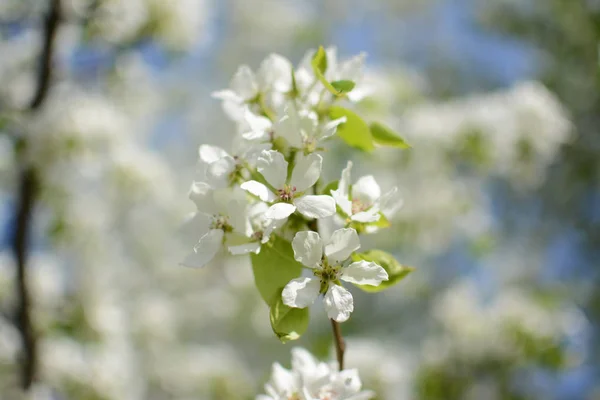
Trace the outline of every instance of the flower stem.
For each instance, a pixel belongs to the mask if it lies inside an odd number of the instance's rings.
[[[344,369],[344,356],[346,348],[345,342],[342,336],[340,325],[336,320],[330,319],[336,350],[336,354],[340,372]]]

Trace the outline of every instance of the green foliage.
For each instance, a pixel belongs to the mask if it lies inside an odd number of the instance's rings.
[[[336,119],[346,117],[346,121],[338,126],[337,131],[337,135],[349,145],[351,146],[370,153],[374,148],[373,139],[369,127],[364,120],[352,111],[338,106],[332,106],[329,111],[329,117],[332,119]]]
[[[339,81],[335,81],[331,82],[331,86],[332,86],[340,93],[347,93],[353,90],[355,86],[355,82],[354,82],[350,80],[337,80]]]
[[[298,339],[307,329],[309,321],[309,308],[293,308],[289,307],[284,304],[280,293],[276,301],[270,306],[270,320],[272,328],[277,337],[284,343],[288,341]]]
[[[327,54],[323,46],[320,46],[313,57],[311,64],[316,74],[317,72],[321,75],[325,74],[328,66]]]
[[[299,92],[295,75],[294,69],[292,67],[291,71],[291,75],[292,87],[290,94],[290,97],[294,98],[298,96]]]
[[[294,259],[291,244],[287,241],[275,235],[273,242],[267,245],[263,245],[260,254],[251,254],[252,267],[257,288],[263,299],[269,306],[274,305],[280,296],[281,290],[290,280],[300,276],[302,269],[302,265]]]
[[[392,130],[388,127],[382,124],[377,122],[373,122],[370,126],[370,131],[374,142],[381,145],[406,149],[411,147],[403,138],[399,136]]]
[[[336,81],[335,82],[338,87],[336,87],[329,82],[324,75],[328,66],[327,55],[325,50],[321,45],[313,57],[311,63],[314,73],[317,78],[329,92],[336,96],[344,96],[346,92],[348,92],[352,90],[354,86],[354,82],[346,80]]]
[[[330,182],[325,186],[321,192],[321,194],[327,195],[331,195],[331,191],[333,190],[337,190],[339,185],[339,180],[335,180],[335,181]]]
[[[300,276],[303,266],[294,259],[291,244],[282,238],[275,236],[274,241],[268,245],[263,245],[260,253],[251,255],[252,265],[256,286],[263,299],[270,307],[270,320],[273,331],[282,342],[298,339],[306,330],[308,326],[309,316],[308,308],[303,309],[291,308],[282,303],[281,293],[282,289],[290,280]]]
[[[379,250],[372,250],[362,253],[356,253],[352,255],[353,262],[362,260],[369,261],[373,261],[385,269],[389,277],[389,281],[383,281],[379,286],[363,285],[354,285],[367,292],[379,292],[388,288],[398,283],[414,270],[414,268],[402,265],[389,253]]]
[[[360,234],[364,233],[368,227],[375,227],[379,229],[389,228],[391,225],[390,221],[380,211],[380,217],[378,221],[371,223],[364,223],[352,221],[349,227],[354,229]]]

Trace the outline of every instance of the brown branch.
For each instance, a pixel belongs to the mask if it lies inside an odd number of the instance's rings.
[[[18,200],[15,221],[15,228],[12,243],[12,247],[17,265],[16,283],[18,303],[16,314],[16,323],[21,335],[23,348],[21,356],[21,385],[24,390],[28,390],[36,379],[37,373],[37,361],[38,357],[36,336],[31,315],[31,295],[29,289],[27,272],[27,262],[30,244],[30,237],[34,210],[37,198],[38,184],[35,171],[31,166],[25,165],[21,159],[18,189]],[[49,10],[44,23],[44,38],[38,73],[37,88],[29,107],[30,112],[34,113],[41,108],[49,93],[52,71],[52,60],[54,51],[56,34],[60,20],[60,0],[51,0]]]
[[[345,342],[342,336],[340,325],[336,320],[330,319],[336,350],[336,354],[340,372],[344,369],[344,357],[346,346]]]
[[[40,108],[47,96],[50,86],[52,66],[52,60],[54,51],[56,34],[60,21],[61,7],[60,0],[50,0],[50,7],[45,20],[44,28],[43,45],[38,74],[37,89],[30,105],[30,110],[34,111]]]

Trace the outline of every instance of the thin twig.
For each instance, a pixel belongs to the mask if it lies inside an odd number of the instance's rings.
[[[18,200],[15,219],[15,228],[13,237],[12,246],[17,266],[16,283],[18,302],[16,316],[17,326],[21,335],[23,347],[21,358],[21,383],[23,390],[28,390],[36,379],[37,373],[37,341],[31,315],[31,296],[29,288],[27,272],[27,262],[30,244],[30,237],[33,218],[33,212],[36,204],[38,184],[35,171],[31,166],[25,165],[21,159],[19,182]],[[40,109],[49,93],[52,70],[52,60],[54,51],[56,34],[60,19],[60,0],[51,0],[49,10],[45,20],[43,36],[43,44],[38,73],[37,88],[29,107],[30,112],[34,113]]]
[[[336,354],[340,372],[344,369],[344,357],[346,346],[345,342],[342,336],[340,325],[336,320],[330,319],[331,324],[333,333],[334,341],[336,349]]]

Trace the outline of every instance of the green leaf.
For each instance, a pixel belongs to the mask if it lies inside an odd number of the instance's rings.
[[[279,293],[276,301],[270,306],[270,320],[273,331],[280,340],[284,343],[288,341],[298,339],[307,329],[309,321],[309,308],[292,308],[285,305],[281,297],[281,293]]]
[[[327,55],[325,49],[321,45],[315,53],[311,62],[312,67],[315,71],[315,73],[318,72],[322,75],[326,72],[328,66]]]
[[[321,45],[313,57],[311,64],[315,75],[320,82],[324,85],[327,90],[336,96],[342,96],[346,93],[335,88],[329,81],[328,82],[324,74],[326,71],[328,66],[327,59],[327,55],[325,49]],[[339,82],[352,82],[350,81],[336,81]]]
[[[331,86],[336,89],[337,92],[342,93],[347,93],[353,90],[355,86],[355,82],[354,82],[350,80],[337,80],[339,81],[335,81],[331,82]]]
[[[295,75],[294,69],[292,67],[291,72],[292,88],[290,94],[291,97],[294,98],[298,96],[299,92]]]
[[[331,191],[333,190],[337,190],[339,185],[339,180],[335,180],[327,184],[321,192],[321,194],[326,195],[331,195]]]
[[[353,262],[362,260],[369,261],[373,261],[385,269],[389,277],[389,281],[383,281],[379,286],[363,285],[354,285],[367,292],[379,292],[392,286],[404,279],[409,274],[414,270],[414,268],[402,265],[389,253],[379,250],[372,250],[362,253],[356,253],[352,255]]]
[[[375,143],[386,146],[401,148],[405,149],[411,147],[404,139],[397,135],[394,131],[382,124],[377,122],[373,122],[370,126],[370,131],[375,142]]]
[[[263,299],[268,305],[274,304],[280,296],[281,288],[285,286],[290,280],[300,276],[302,271],[302,265],[294,259],[291,244],[287,241],[275,235],[273,243],[262,246],[260,253],[251,255],[252,267],[257,288]]]
[[[349,145],[367,152],[371,152],[374,148],[373,139],[368,126],[365,121],[352,111],[338,106],[332,106],[329,111],[329,116],[332,120],[337,118],[346,117],[346,121],[338,126],[337,131],[337,135]]]
[[[366,225],[376,227],[381,229],[390,227],[391,225],[390,221],[385,216],[384,214],[380,212],[379,214],[380,216],[379,220],[375,222]]]

